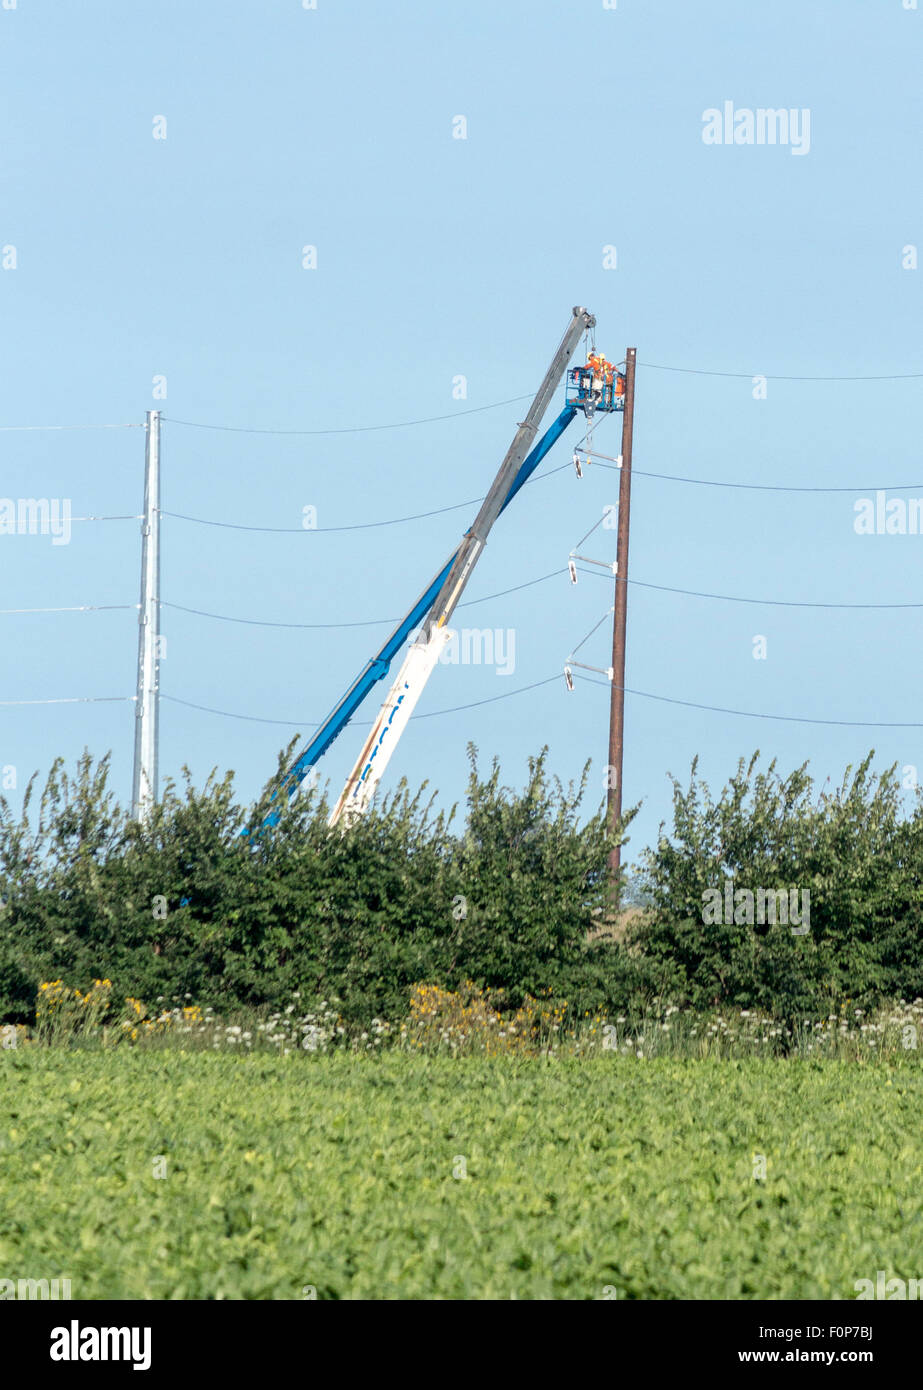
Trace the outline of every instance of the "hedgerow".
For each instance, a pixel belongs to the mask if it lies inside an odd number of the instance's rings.
[[[547,775],[545,751],[530,761],[525,787],[518,793],[502,785],[497,763],[482,777],[472,747],[465,827],[455,831],[455,813],[436,813],[422,791],[412,795],[405,784],[347,833],[328,827],[329,805],[322,789],[307,789],[288,806],[270,802],[273,782],[254,807],[236,803],[231,776],[212,775],[198,791],[186,772],[181,786],[169,783],[149,818],[139,825],[116,801],[108,785],[108,761],[82,756],[73,776],[56,762],[40,796],[30,783],[19,817],[0,800],[0,1020],[28,1022],[40,982],[110,978],[117,1007],[124,998],[190,998],[225,1012],[232,1007],[273,1007],[298,992],[306,998],[336,997],[347,1020],[403,1016],[412,986],[428,979],[452,990],[467,981],[504,992],[513,1009],[530,996],[566,994],[594,1006],[606,997],[605,947],[589,947],[587,937],[609,902],[606,861],[612,843],[602,807],[580,821],[588,774],[567,788]],[[263,827],[270,805],[281,812],[277,825]]]
[[[503,785],[496,761],[482,774],[473,747],[464,815],[435,811],[433,801],[403,784],[346,833],[329,827],[326,792],[309,787],[289,805],[271,801],[275,778],[254,806],[237,802],[231,775],[213,775],[197,790],[187,771],[179,785],[170,782],[147,820],[137,824],[111,793],[108,761],[82,757],[72,775],[57,761],[40,794],[33,778],[18,815],[0,798],[0,1022],[35,1023],[35,1000],[44,981],[82,990],[91,979],[109,979],[116,1011],[128,1000],[193,1002],[224,1017],[235,1010],[278,1011],[295,995],[309,1003],[333,998],[346,1027],[405,1018],[412,992],[423,983],[451,993],[470,988],[491,992],[511,1015],[534,999],[565,1001],[578,1016],[649,1016],[668,1006],[703,1012],[754,1009],[791,1024],[923,995],[923,815],[920,800],[906,813],[894,769],[873,775],[870,755],[835,790],[816,793],[805,766],[786,775],[752,757],[714,798],[693,767],[688,787],[674,780],[673,824],[643,856],[631,887],[634,906],[628,923],[615,914],[606,861],[613,842],[602,807],[584,809],[589,770],[567,787],[547,774],[546,749],[532,759],[521,791]],[[710,921],[702,905],[715,891],[722,902],[743,890],[807,894],[811,908],[803,926],[749,921],[746,914]],[[277,825],[263,826],[270,806],[280,812]],[[623,841],[634,812],[627,813],[617,833]]]
[[[695,761],[687,788],[674,779],[672,831],[662,828],[656,845],[643,856],[642,885],[648,909],[638,920],[630,938],[677,1004],[703,1008],[719,1005],[763,1008],[778,1017],[825,1014],[847,1002],[867,1006],[888,997],[914,998],[923,992],[923,805],[918,792],[910,815],[902,812],[901,787],[894,768],[873,775],[870,755],[855,768],[848,767],[839,787],[816,792],[805,764],[784,777],[774,762],[760,769],[758,754],[743,762],[716,799],[699,779]],[[809,903],[809,925],[747,921],[745,893],[781,889]],[[743,891],[743,900],[729,921],[709,922],[702,907],[707,893],[716,890],[723,896]]]

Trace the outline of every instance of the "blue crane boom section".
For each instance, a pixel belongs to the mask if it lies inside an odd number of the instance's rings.
[[[458,555],[457,549],[425,590],[376,655],[372,657],[322,724],[307,746],[281,781],[272,799],[283,789],[291,796],[309,772],[347,725],[372,688],[387,675],[393,658],[413,631],[423,620],[435,601]],[[500,508],[501,514],[527,481],[573,419],[578,410],[576,405],[569,402],[523,461]],[[278,812],[271,812],[264,824],[275,824],[279,818]]]

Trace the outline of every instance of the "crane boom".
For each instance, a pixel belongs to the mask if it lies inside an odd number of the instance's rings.
[[[330,824],[335,824],[345,815],[349,820],[366,811],[400,737],[446,644],[448,623],[473,572],[494,523],[576,411],[568,406],[552,427],[546,447],[533,449],[526,472],[525,456],[548,405],[557,390],[575,348],[582,334],[595,324],[595,318],[581,307],[577,307],[534,399],[509,448],[476,517],[455,554],[424,625],[404,661],[331,815]]]
[[[526,416],[520,425],[473,523],[459,545],[376,655],[366,664],[279,784],[290,796],[343,729],[375,683],[387,676],[393,658],[414,630],[419,629],[329,820],[332,825],[345,815],[348,821],[367,809],[377,785],[449,636],[446,626],[461,597],[494,524],[577,413],[578,405],[569,401],[540,441],[527,453],[546,409],[558,388],[572,354],[583,332],[595,326],[595,317],[584,308],[577,306]],[[264,824],[277,823],[279,812],[270,812]]]
[[[493,483],[484,500],[472,526],[466,534],[456,555],[449,573],[436,599],[426,625],[427,636],[447,623],[462,594],[494,523],[511,498],[511,488],[548,406],[559,385],[575,348],[582,334],[595,325],[595,317],[582,307],[575,307],[569,324],[525,418],[520,424]]]

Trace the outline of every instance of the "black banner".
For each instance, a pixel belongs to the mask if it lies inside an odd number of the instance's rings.
[[[365,1361],[377,1378],[390,1367],[403,1374],[431,1338],[444,1339],[445,1366],[463,1370],[457,1356],[459,1335],[476,1347],[480,1330],[517,1339],[516,1364],[526,1370],[559,1329],[577,1327],[581,1341],[571,1354],[591,1372],[596,1353],[654,1375],[662,1371],[726,1370],[736,1372],[745,1383],[748,1367],[783,1371],[803,1365],[839,1371],[851,1367],[877,1376],[910,1365],[919,1345],[919,1304],[889,1297],[882,1301],[779,1303],[660,1303],[601,1298],[601,1307],[571,1304],[454,1304],[332,1303],[308,1299],[301,1303],[253,1303],[8,1302],[1,1312],[5,1384],[36,1373],[62,1384],[76,1376],[125,1375],[138,1384],[192,1375],[232,1377],[231,1385],[252,1374],[274,1375],[291,1361],[312,1378],[338,1365],[349,1382],[365,1371]],[[480,1352],[469,1368],[472,1375],[482,1375],[485,1362]]]

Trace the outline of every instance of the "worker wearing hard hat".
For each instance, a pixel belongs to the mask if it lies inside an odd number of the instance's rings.
[[[603,356],[594,350],[588,357],[587,364],[592,373],[591,388],[591,394],[594,399],[598,399],[602,396],[605,360]]]

